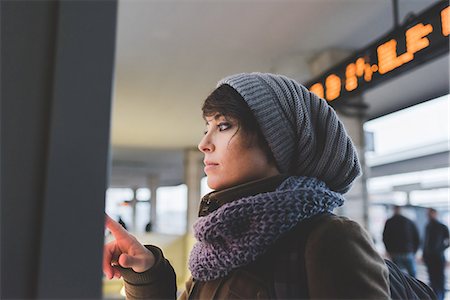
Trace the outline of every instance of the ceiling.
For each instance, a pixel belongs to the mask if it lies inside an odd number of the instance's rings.
[[[195,147],[203,131],[203,122],[200,109],[203,100],[214,88],[217,81],[223,77],[234,73],[255,71],[282,73],[305,83],[312,75],[309,68],[310,61],[322,52],[330,49],[351,50],[362,48],[390,30],[393,26],[392,0],[376,0],[222,1],[151,1],[119,0],[115,76],[115,86],[111,137],[114,163],[112,177],[112,185],[125,185],[134,180],[131,170],[138,167],[140,174],[158,173],[163,176],[164,165],[179,175],[176,180],[171,174],[164,182],[168,184],[179,182],[183,174],[175,166],[182,167],[183,160],[182,149]],[[412,101],[421,101],[433,94],[448,90],[448,56],[425,65],[417,70],[367,92],[363,99],[372,106],[368,113],[373,117],[406,106]],[[409,13],[417,13],[437,2],[429,0],[399,0],[399,19],[403,20]],[[436,74],[436,77],[424,76],[424,72]],[[419,84],[411,84],[410,78],[414,79]]]

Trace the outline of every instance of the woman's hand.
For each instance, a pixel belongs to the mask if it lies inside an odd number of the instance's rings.
[[[108,279],[112,279],[114,277],[120,278],[121,275],[118,269],[113,267],[114,265],[118,265],[124,268],[131,268],[136,272],[144,272],[151,268],[155,262],[155,258],[152,252],[146,248],[132,235],[127,231],[118,223],[105,214],[105,225],[115,238],[115,240],[104,245],[103,266],[103,272]]]

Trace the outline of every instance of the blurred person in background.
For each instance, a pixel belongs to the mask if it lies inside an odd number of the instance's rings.
[[[419,248],[420,240],[417,227],[412,221],[401,214],[401,206],[394,206],[394,215],[386,221],[383,233],[383,240],[388,254],[392,260],[400,269],[404,270],[409,274],[414,277],[416,276],[416,267],[415,254]]]
[[[151,232],[152,230],[152,222],[150,221],[146,224],[145,229],[146,232]]]
[[[118,221],[117,221],[126,231],[127,229],[127,228],[126,224],[122,218],[121,217],[120,215],[118,218]]]
[[[390,299],[389,273],[386,265],[376,250],[368,233],[354,221],[332,214],[333,209],[344,204],[344,195],[360,172],[360,166],[355,147],[332,107],[292,79],[280,75],[257,73],[232,75],[220,81],[217,88],[206,98],[202,109],[207,128],[197,148],[203,153],[208,185],[214,191],[204,196],[201,202],[198,221],[193,225],[197,242],[190,253],[189,268],[192,275],[180,299],[304,299],[313,298],[336,299]],[[127,299],[174,299],[176,294],[175,272],[158,247],[150,245],[143,246],[130,234],[110,218],[106,216],[106,226],[117,239],[105,245],[104,252],[103,269],[107,278],[124,277]]]
[[[437,211],[432,208],[428,208],[428,215],[429,221],[426,227],[425,234],[425,239],[423,249],[423,259],[427,267],[429,277],[430,285],[436,294],[439,300],[443,300],[445,293],[445,270],[446,260],[444,254],[444,250],[449,247],[449,232],[448,227],[437,220]]]

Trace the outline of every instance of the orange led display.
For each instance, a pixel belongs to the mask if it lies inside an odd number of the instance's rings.
[[[374,68],[368,63],[367,64],[364,58],[358,58],[355,63],[351,63],[347,65],[345,75],[345,88],[348,92],[355,90],[358,86],[358,78],[364,76],[364,80],[367,82],[371,81],[374,70],[378,70],[378,67]]]
[[[404,65],[413,61],[420,53],[420,58],[417,63],[418,64],[425,61],[429,53],[433,53],[431,57],[438,55],[432,51],[439,51],[439,55],[444,52],[448,53],[448,38],[450,31],[449,16],[450,12],[450,8],[445,1],[441,1],[423,13],[414,20],[398,28],[367,48],[358,52],[353,59],[350,59],[333,68],[332,72],[326,73],[317,80],[311,82],[310,90],[320,97],[324,97],[328,101],[332,101],[351,92],[364,89],[367,84],[373,81],[378,82],[386,74]],[[412,63],[413,66],[417,64]]]
[[[426,25],[419,23],[406,31],[406,44],[407,52],[397,56],[397,41],[393,39],[381,45],[377,48],[378,60],[378,70],[380,74],[384,74],[410,61],[414,58],[414,53],[415,53],[429,46],[429,40],[425,37],[429,34],[434,30],[430,24]]]
[[[428,38],[426,36],[433,31],[433,27],[429,24],[425,25],[420,23],[406,31],[406,39],[407,51],[413,55],[415,53],[429,46],[430,43]]]
[[[331,101],[339,97],[341,89],[341,80],[337,75],[333,74],[332,74],[327,77],[325,82],[326,90],[326,100]]]
[[[381,45],[377,48],[378,60],[378,71],[380,74],[384,74],[394,69],[411,60],[412,60],[413,56],[411,53],[406,52],[399,56],[397,56],[397,41],[393,39]]]
[[[450,7],[448,7],[443,10],[442,9],[441,15],[442,33],[445,36],[449,36],[450,30],[449,15],[449,11]]]
[[[324,89],[322,84],[321,83],[317,83],[310,87],[310,91],[314,93],[321,98],[324,98]]]
[[[345,87],[347,91],[352,91],[356,89],[358,85],[357,81],[356,72],[356,65],[353,63],[349,64],[348,63],[346,70],[346,74]]]
[[[366,82],[370,82],[372,79],[373,72],[374,68],[369,65],[371,64],[366,63],[364,66],[364,79]],[[378,68],[376,65],[376,70],[378,70]]]
[[[356,74],[358,77],[362,77],[364,73],[365,67],[365,60],[362,58],[358,58],[356,61]]]

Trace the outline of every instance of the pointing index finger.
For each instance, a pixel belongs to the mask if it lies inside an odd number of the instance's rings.
[[[128,232],[117,222],[110,217],[105,213],[105,225],[108,230],[110,230],[114,237],[119,238],[128,236]]]

